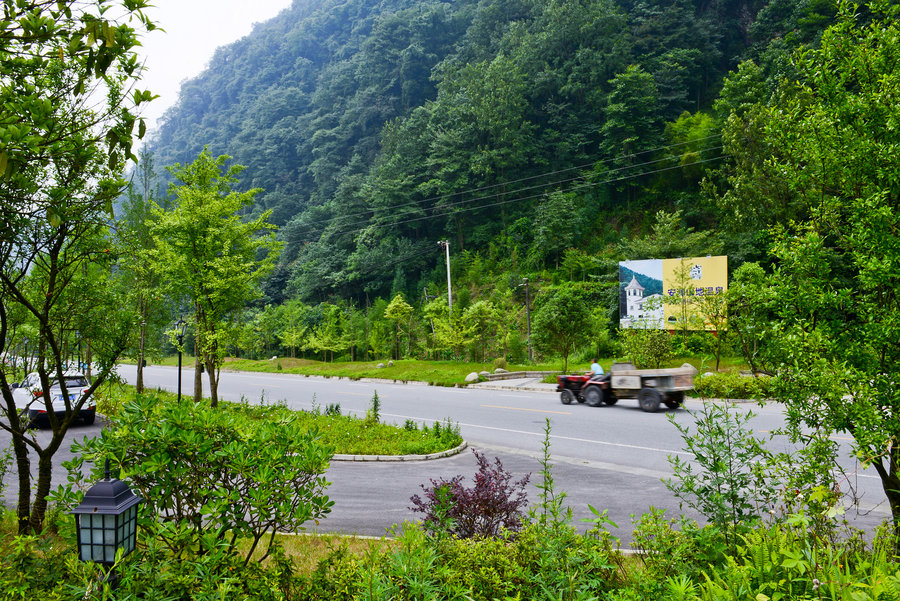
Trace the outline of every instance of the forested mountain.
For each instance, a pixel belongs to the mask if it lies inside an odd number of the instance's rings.
[[[256,197],[255,213],[270,209],[286,247],[266,290],[270,301],[374,297],[415,290],[443,276],[437,240],[449,239],[454,256],[479,256],[502,263],[506,270],[524,272],[559,266],[567,248],[594,252],[626,235],[658,209],[680,210],[688,224],[703,230],[716,220],[700,189],[701,178],[721,159],[720,123],[739,104],[764,99],[789,69],[789,50],[814,39],[834,16],[834,2],[775,0],[455,0],[295,0],[292,6],[239,41],[218,50],[204,73],[183,85],[178,103],[168,112],[151,146],[156,166],[190,162],[205,147],[247,166],[240,185],[265,190]],[[738,77],[722,97],[723,78],[749,57],[760,65],[744,86]]]

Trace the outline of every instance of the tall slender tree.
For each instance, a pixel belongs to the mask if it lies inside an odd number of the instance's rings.
[[[244,220],[241,216],[259,190],[238,192],[233,189],[243,168],[238,165],[224,166],[231,159],[226,154],[214,158],[206,148],[192,164],[169,167],[170,172],[180,183],[172,185],[171,191],[177,200],[169,211],[157,205],[154,210],[155,221],[152,230],[155,240],[154,259],[161,272],[167,275],[173,293],[189,299],[193,307],[196,345],[194,397],[198,403],[202,397],[201,364],[208,375],[212,406],[218,403],[218,378],[230,338],[235,332],[236,321],[246,304],[261,295],[260,281],[273,267],[281,247],[274,237],[274,226],[268,223],[269,211],[252,220]]]

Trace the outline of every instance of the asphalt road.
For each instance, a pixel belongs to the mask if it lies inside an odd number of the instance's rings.
[[[684,453],[682,438],[667,416],[681,423],[692,424],[691,412],[700,407],[699,402],[688,400],[684,409],[648,414],[638,409],[636,401],[622,400],[616,406],[595,408],[560,404],[556,393],[447,388],[387,382],[366,382],[277,374],[223,372],[219,391],[222,399],[258,402],[283,402],[297,410],[339,403],[343,413],[364,415],[376,390],[380,398],[382,421],[402,424],[407,418],[430,424],[448,418],[459,425],[465,440],[490,458],[499,457],[506,468],[518,478],[530,473],[529,501],[537,504],[540,463],[546,418],[550,418],[553,473],[557,489],[566,493],[566,504],[573,508],[575,524],[582,531],[590,526],[580,520],[591,516],[588,505],[604,510],[619,527],[611,530],[625,542],[630,540],[632,517],[646,512],[651,506],[665,509],[672,518],[682,513],[700,520],[700,516],[680,504],[661,480],[672,476],[667,456]],[[435,461],[385,463],[333,462],[327,476],[332,483],[327,492],[336,503],[331,514],[315,530],[380,536],[400,522],[418,518],[409,508],[411,497],[433,478],[473,475],[477,468],[473,454],[468,450],[460,455]],[[858,473],[852,483],[863,492],[863,505],[868,514],[853,518],[860,527],[871,528],[887,516],[878,480],[873,474]],[[773,431],[784,422],[780,408],[775,404],[764,406],[744,405],[740,408],[757,414],[752,423],[755,432]],[[151,366],[144,371],[147,386],[176,390],[177,369]],[[99,426],[75,426],[72,437],[95,436]],[[192,390],[193,370],[183,370],[183,392]],[[123,366],[120,374],[133,383],[135,367]],[[66,476],[57,463],[53,481],[63,482]],[[6,493],[7,503],[14,498],[14,484]],[[774,446],[787,448],[788,442],[776,439]],[[9,440],[0,432],[0,448]],[[60,452],[61,461],[69,448],[67,443]]]

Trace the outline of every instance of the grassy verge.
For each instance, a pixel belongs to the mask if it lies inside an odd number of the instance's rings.
[[[436,453],[452,449],[462,443],[458,426],[447,420],[429,426],[425,424],[421,426],[411,420],[400,426],[382,423],[378,414],[378,397],[374,397],[367,416],[362,418],[340,414],[340,405],[330,405],[324,409],[318,407],[310,411],[294,411],[280,403],[264,404],[236,403],[220,401],[220,410],[238,412],[245,420],[250,428],[255,421],[295,421],[307,429],[317,429],[323,443],[334,448],[337,454],[382,455],[412,455]],[[112,383],[98,394],[98,411],[113,418],[123,405],[135,397],[134,387]],[[176,395],[163,391],[152,391],[161,403],[176,403]]]
[[[276,372],[306,375],[314,375],[350,378],[354,379],[371,378],[426,382],[434,385],[449,386],[463,385],[467,375],[474,371],[494,371],[492,365],[484,364],[444,361],[398,360],[391,365],[381,361],[328,363],[299,359],[281,358],[273,360],[254,360],[236,359],[227,361],[224,368],[243,371]],[[530,366],[512,365],[505,368],[509,371],[536,370],[559,370],[559,365],[536,365]],[[382,362],[386,367],[376,367]]]
[[[386,361],[350,362],[323,362],[304,359],[286,358],[266,359],[268,360],[227,359],[223,369],[229,370],[271,373],[286,373],[311,376],[344,377],[353,379],[372,378],[406,381],[418,381],[440,386],[456,386],[464,384],[466,376],[472,372],[494,371],[493,364],[450,361],[397,360],[389,367]],[[715,371],[715,360],[708,357],[679,357],[667,362],[666,367],[676,367],[688,362],[702,372]],[[552,362],[527,365],[510,364],[505,368],[509,371],[550,371],[562,374],[562,362],[558,360]],[[740,357],[723,357],[719,371],[747,369]],[[567,372],[576,373],[587,371],[588,367],[586,363],[570,360]],[[173,366],[177,364],[175,356],[161,359],[157,364]],[[600,362],[607,370],[616,359],[604,357]],[[193,365],[193,357],[183,357],[184,365]],[[555,382],[555,375],[547,380]],[[386,367],[378,368],[379,363],[383,363]]]

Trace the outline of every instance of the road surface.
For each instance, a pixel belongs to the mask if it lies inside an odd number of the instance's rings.
[[[381,402],[381,420],[401,424],[408,419],[430,424],[450,418],[472,447],[500,460],[518,478],[531,472],[530,503],[536,505],[545,421],[550,420],[553,473],[557,489],[567,494],[566,504],[572,507],[576,526],[583,531],[590,526],[580,520],[591,516],[588,505],[607,511],[618,527],[610,530],[625,542],[630,540],[633,514],[639,516],[652,506],[665,509],[671,518],[683,513],[697,520],[700,516],[679,502],[662,482],[672,474],[667,457],[678,454],[689,459],[679,433],[667,416],[682,424],[692,424],[691,412],[700,407],[699,401],[687,400],[684,409],[649,414],[640,410],[634,400],[623,400],[613,407],[592,408],[584,405],[562,405],[554,393],[435,387],[379,381],[366,382],[282,374],[223,372],[219,388],[221,399],[257,402],[283,402],[295,410],[339,404],[344,414],[365,415],[376,390]],[[400,522],[418,518],[409,508],[409,498],[431,479],[474,474],[477,468],[473,454],[467,451],[457,456],[428,462],[376,463],[333,462],[328,472],[330,497],[336,502],[332,514],[318,526],[318,530],[379,536]],[[869,529],[887,517],[879,482],[874,474],[858,473],[853,482],[863,493],[863,507],[870,513],[856,519],[858,525]],[[749,404],[739,407],[757,414],[752,423],[755,432],[771,432],[784,422],[780,407],[773,403],[762,407]],[[177,369],[150,365],[144,372],[146,386],[177,390]],[[193,369],[183,369],[182,393],[193,390]],[[71,433],[76,437],[96,435],[96,427],[76,426]],[[120,373],[129,383],[135,380],[134,366],[122,366]],[[772,443],[777,448],[788,448],[788,441],[777,439]],[[53,479],[63,483],[65,476],[59,468]],[[7,504],[14,497],[7,491]]]

